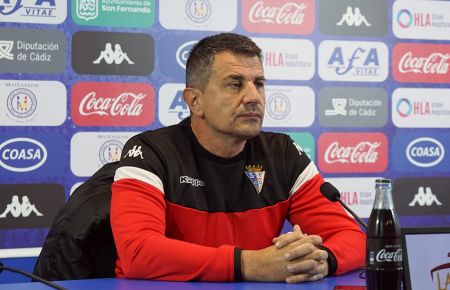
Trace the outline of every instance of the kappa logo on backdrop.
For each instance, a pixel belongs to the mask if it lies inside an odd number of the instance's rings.
[[[394,186],[395,194],[392,196],[396,210],[401,215],[446,215],[450,214],[450,196],[447,194],[449,186],[449,181],[448,177],[427,177],[409,178],[399,178],[394,180]]]
[[[382,37],[387,33],[388,19],[388,6],[386,1],[347,0],[341,0],[337,1],[333,0],[318,0],[319,14],[319,27],[321,32],[328,35],[362,36],[365,37]]]
[[[15,218],[19,218],[21,216],[26,218],[27,217],[32,213],[33,213],[37,216],[43,216],[43,214],[36,208],[35,204],[31,204],[30,200],[29,199],[27,195],[22,196],[22,202],[19,201],[19,199],[18,195],[13,195],[12,198],[11,203],[7,204],[6,209],[0,214],[0,218],[6,218],[7,215],[10,214]]]
[[[424,186],[423,188],[422,186],[418,188],[418,192],[415,194],[413,199],[409,204],[410,207],[413,207],[417,205],[420,206],[429,206],[433,205],[433,203],[437,205],[437,206],[441,206],[443,204],[437,199],[437,195],[433,194],[430,187],[426,187],[424,191]]]
[[[148,34],[140,33],[107,32],[87,31],[78,31],[73,35],[72,44],[72,63],[74,71],[81,74],[129,75],[148,75],[154,70],[154,41]]]
[[[63,186],[59,184],[48,184],[42,183],[30,184],[0,184],[0,214],[0,230],[8,229],[31,228],[40,228],[49,227],[58,211],[65,202],[65,194]]]
[[[338,26],[343,26],[344,24],[348,26],[360,26],[363,24],[366,26],[371,26],[371,24],[367,21],[366,17],[362,14],[359,7],[354,7],[348,6],[346,11],[342,16],[341,20],[335,24]]]
[[[118,43],[114,44],[114,50],[111,43],[106,43],[105,48],[105,49],[101,51],[99,57],[92,62],[94,64],[98,64],[102,62],[103,61],[107,64],[121,64],[124,60],[129,64],[133,65],[134,63],[128,56],[126,52],[123,52],[120,44]]]

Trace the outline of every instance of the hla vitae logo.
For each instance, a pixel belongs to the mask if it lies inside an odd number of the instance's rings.
[[[45,0],[0,0],[0,22],[36,23],[43,24],[60,24],[66,19],[67,13],[67,1]]]

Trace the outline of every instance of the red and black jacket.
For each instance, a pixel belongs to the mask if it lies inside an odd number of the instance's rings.
[[[325,247],[330,253],[331,271],[339,274],[361,266],[364,262],[365,237],[357,225],[338,204],[329,203],[318,190],[323,181],[315,166],[301,149],[287,135],[263,132],[248,141],[243,151],[233,158],[222,158],[210,153],[199,144],[190,127],[189,118],[176,125],[142,133],[131,138],[125,145],[112,188],[111,223],[118,255],[116,266],[116,276],[121,277],[184,281],[191,280],[216,281],[234,281],[240,277],[240,249],[249,250],[261,249],[272,245],[272,239],[278,236],[286,218],[293,224],[299,224],[304,233],[321,235]]]

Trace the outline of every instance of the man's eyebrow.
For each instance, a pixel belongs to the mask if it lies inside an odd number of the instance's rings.
[[[241,81],[245,79],[245,77],[239,74],[232,74],[227,76],[223,79],[227,80],[228,79],[237,80]],[[253,81],[266,81],[266,78],[263,76],[257,76],[253,78]]]

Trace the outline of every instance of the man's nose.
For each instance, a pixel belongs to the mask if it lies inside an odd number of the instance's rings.
[[[264,92],[258,89],[255,84],[251,81],[249,81],[245,87],[243,101],[245,103],[253,103],[262,104],[264,100]]]

